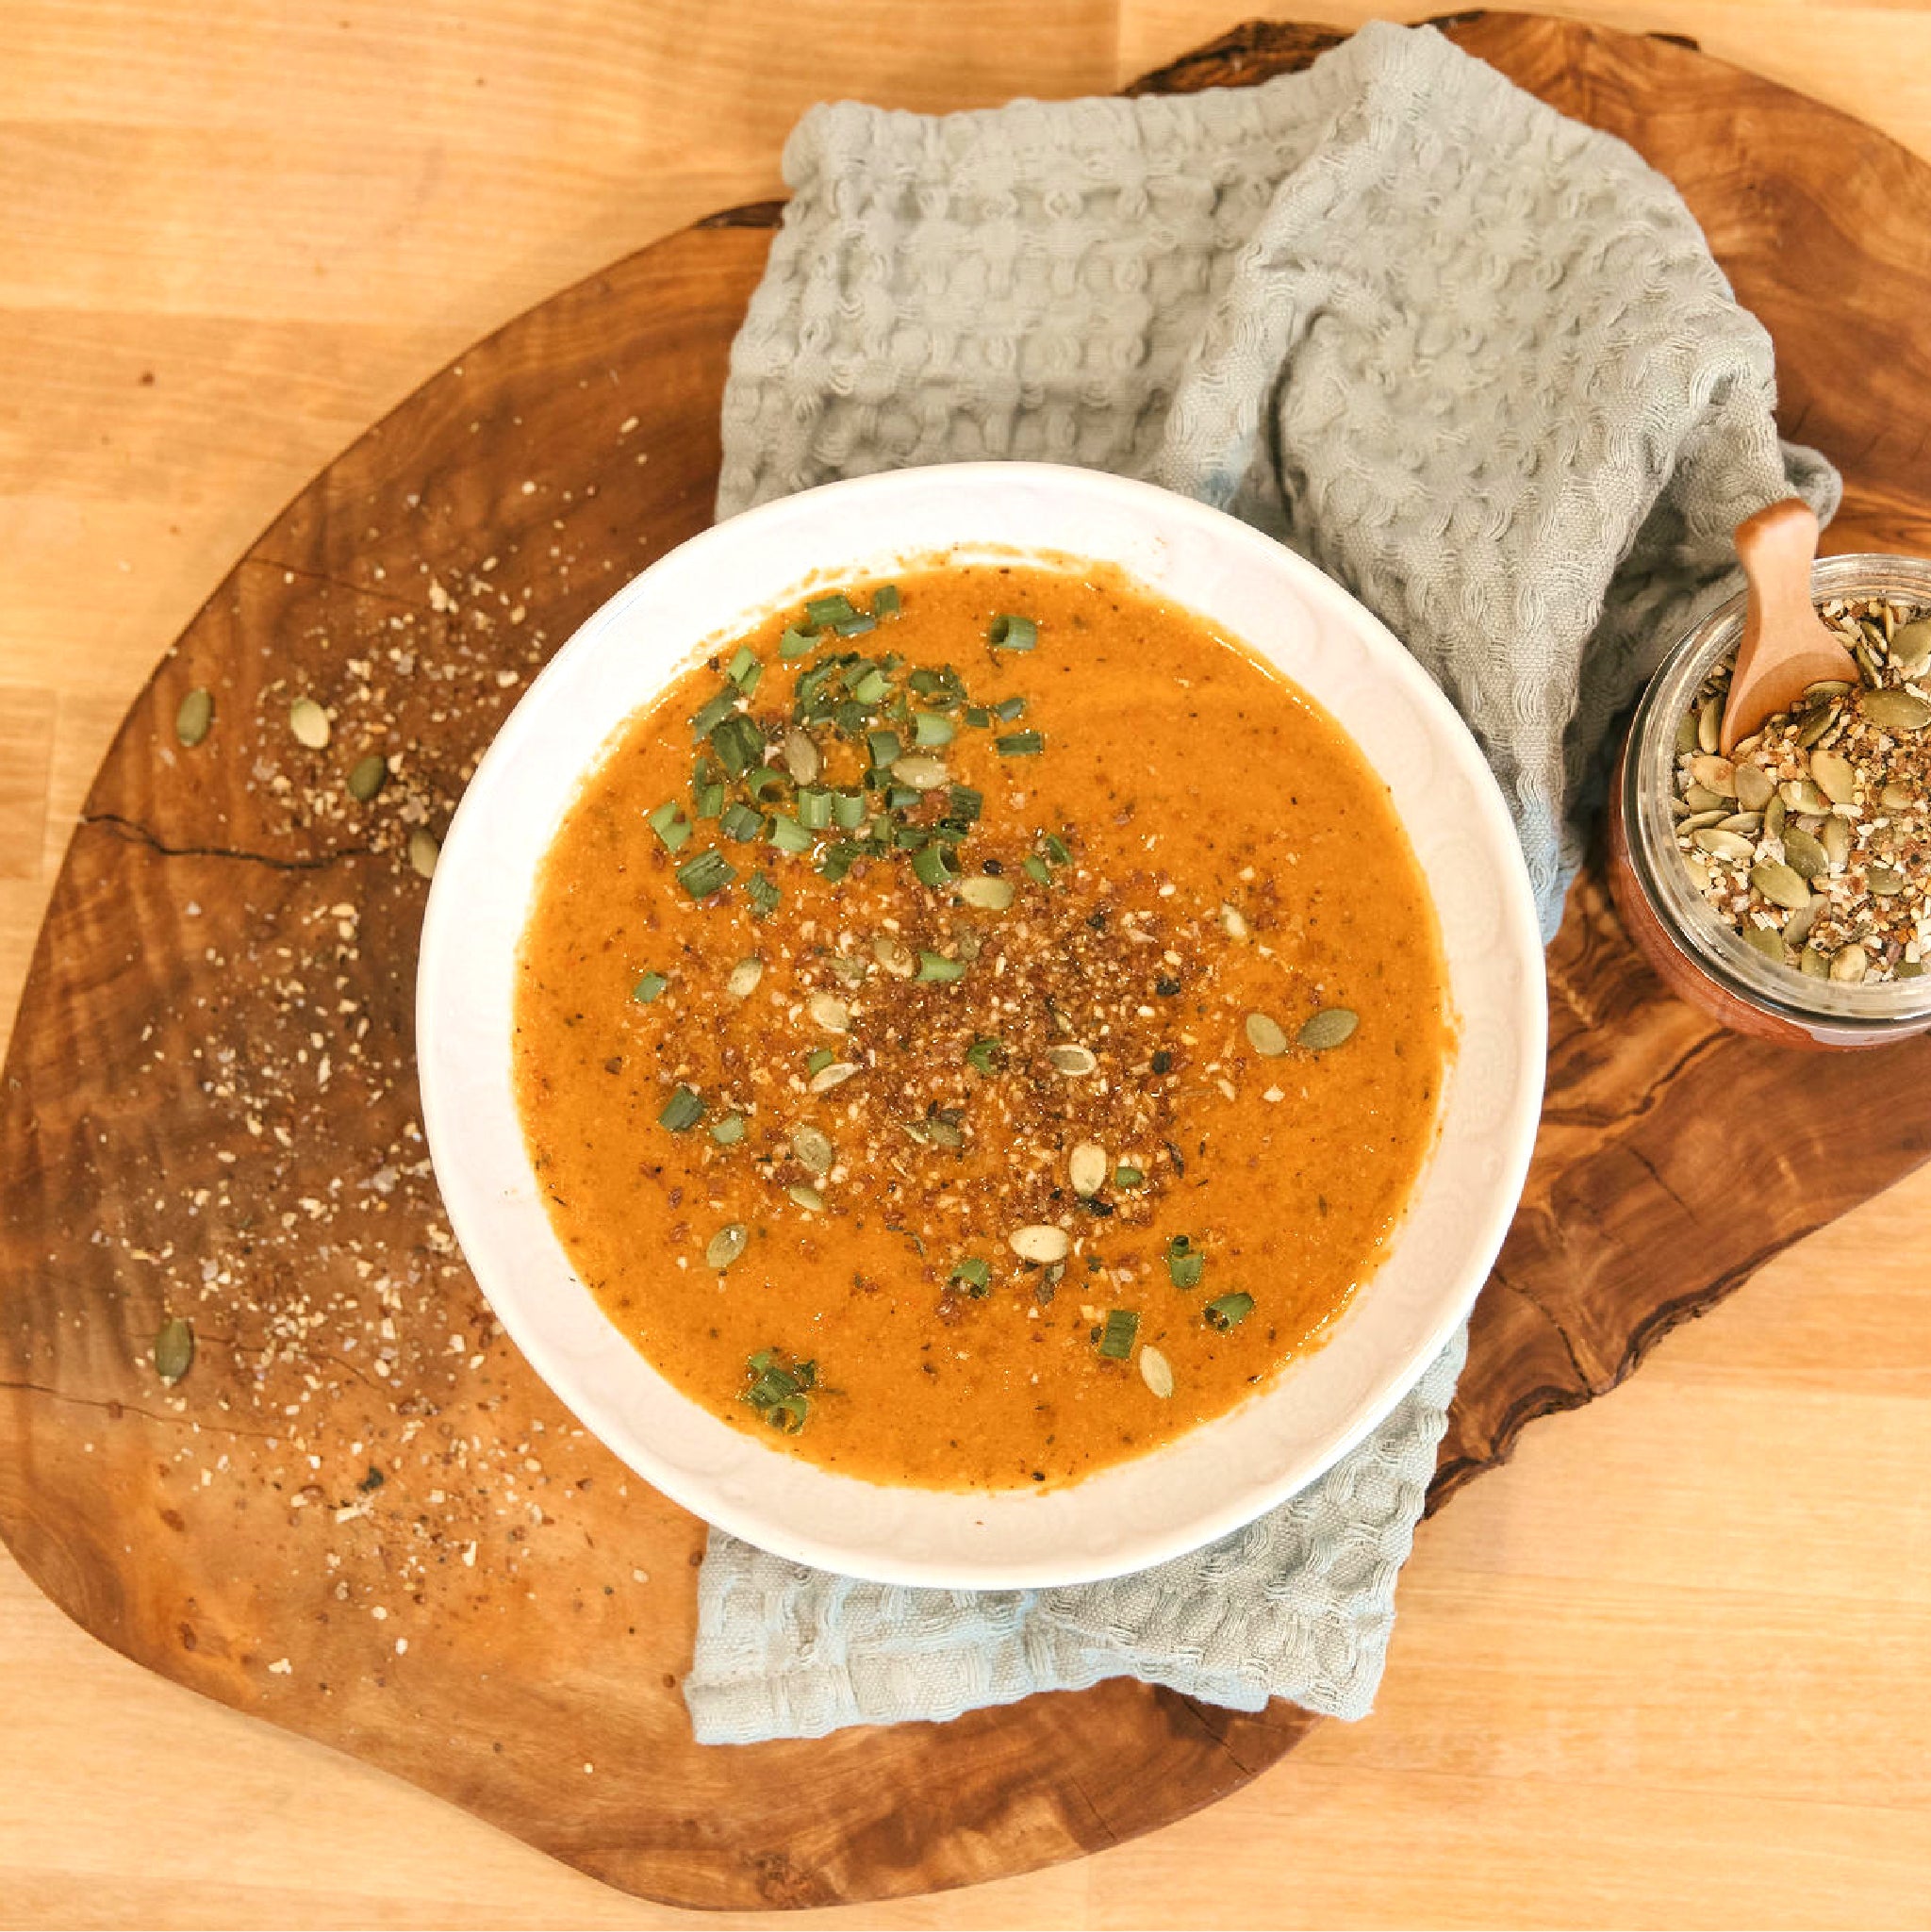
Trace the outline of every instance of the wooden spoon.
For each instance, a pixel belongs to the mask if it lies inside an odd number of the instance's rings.
[[[1820,531],[1817,517],[1803,501],[1791,498],[1773,504],[1737,526],[1735,546],[1747,581],[1746,616],[1720,733],[1720,751],[1725,757],[1772,715],[1791,706],[1812,684],[1831,680],[1856,685],[1862,675],[1853,657],[1818,618],[1810,595],[1810,580]]]

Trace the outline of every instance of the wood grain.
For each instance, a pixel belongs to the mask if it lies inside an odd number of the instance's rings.
[[[1586,1917],[1592,1901],[1614,1900],[1614,1888],[1593,1880],[1579,1895],[1569,1890],[1537,1891],[1534,1877],[1547,1881],[1561,1869],[1560,1808],[1550,1815],[1496,1798],[1494,1819],[1472,1836],[1446,1829],[1441,1800],[1482,1773],[1480,1740],[1496,1719],[1463,1701],[1444,1706],[1461,1714],[1453,1733],[1468,1740],[1468,1751],[1444,1760],[1438,1752],[1426,1764],[1402,1761],[1398,1746],[1411,1727],[1419,1739],[1439,1730],[1425,1707],[1386,1709],[1367,1732],[1324,1733],[1296,1758],[1291,1788],[1274,1800],[1259,1797],[1279,1782],[1268,1781],[1187,1827],[1195,1852],[1175,1861],[1172,1833],[1124,1852],[1014,1888],[1012,1885],[974,1895],[982,1917],[1022,1920],[1031,1912],[1055,1918],[1082,1917],[1099,1923],[1146,1916],[1146,1900],[1158,1896],[1163,1901],[1162,1916],[1229,1916],[1229,1899],[1266,1900],[1248,1908],[1284,1917],[1289,1911],[1309,1916],[1441,1916],[1442,1892],[1426,1891],[1428,1874],[1440,1885],[1451,1866],[1487,1865],[1493,1861],[1471,1854],[1488,1850],[1513,1820],[1516,1844],[1529,1853],[1529,1876],[1491,1883],[1487,1897],[1513,1907],[1517,1916],[1535,1917],[1537,1897],[1544,1901],[1541,1916],[1548,1916],[1548,1900],[1576,1899],[1567,1916]],[[1642,1815],[1654,1842],[1668,1842],[1675,1871],[1687,1885],[1703,1874],[1704,1890],[1675,1894],[1708,1901],[1704,1916],[1722,1916],[1715,1904],[1738,1894],[1725,1891],[1722,1874],[1745,1873],[1753,1861],[1769,1870],[1781,1860],[1785,1874],[1781,1902],[1793,1913],[1806,1896],[1818,1902],[1813,1917],[1832,1900],[1850,1914],[1854,1902],[1878,1918],[1885,1898],[1908,1898],[1910,1873],[1917,1868],[1901,1862],[1893,1841],[1888,1850],[1876,1830],[1860,1841],[1833,1813],[1823,1784],[1802,1787],[1785,1801],[1787,1809],[1763,1809],[1768,1801],[1758,1789],[1730,1795],[1724,1804],[1686,1807],[1679,1798],[1665,1812],[1650,1785],[1671,1772],[1666,1759],[1658,1758],[1645,1782],[1638,1782],[1649,1800],[1645,1809],[1631,1790],[1630,1813]],[[244,1916],[249,1899],[291,1903],[310,1913],[367,1916],[354,1907],[379,1894],[355,1891],[348,1867],[331,1892],[308,1893],[294,1881],[289,1870],[229,1852],[233,1820],[219,1845],[209,1845],[205,1869],[215,1885],[214,1892],[184,1877],[177,1890],[163,1876],[114,1879],[85,1894],[66,1885],[58,1870],[103,1865],[100,1854],[27,1850],[19,1866],[25,1884],[6,1894],[30,1912],[41,1899],[66,1901],[46,1906],[41,1917],[77,1916],[71,1902],[84,1896],[89,1914],[113,1917],[116,1900],[161,1900],[172,1916],[197,1918]],[[1546,1738],[1564,1686],[1584,1657],[1615,1651],[1617,1635],[1645,1614],[1644,1604],[1654,1590],[1686,1572],[1667,1566],[1650,1568],[1618,1596],[1603,1596],[1604,1611],[1593,1625],[1573,1621],[1563,1627],[1577,1634],[1565,1657],[1559,1645],[1545,1676],[1523,1668],[1511,1676],[1507,1611],[1497,1615],[1494,1646],[1484,1648],[1478,1630],[1450,1633],[1440,1653],[1442,1665],[1426,1678],[1440,1695],[1470,1678],[1461,1660],[1471,1659],[1475,1682],[1516,1687],[1502,1699],[1525,1741],[1531,1735]],[[481,1873],[511,1874],[527,1889],[519,1899],[549,1896],[559,1915],[635,1923],[639,1915],[587,1890],[572,1890],[564,1875],[512,1858],[480,1836],[467,1840],[463,1866],[437,1863],[433,1858],[398,1860],[391,1852],[389,1890],[381,1893],[391,1908],[405,1891],[416,1898],[419,1917],[434,1919],[437,1898],[488,1898],[491,1915],[541,1914],[524,1904],[508,1906],[495,1890],[484,1891]],[[1759,1464],[1776,1470],[1776,1482],[1789,1484],[1793,1473],[1780,1436],[1740,1436],[1749,1453],[1725,1454],[1723,1430],[1682,1436],[1681,1403],[1665,1412],[1647,1411],[1644,1428],[1631,1432],[1631,1445],[1642,1443],[1644,1432],[1675,1416],[1672,1466],[1709,1468],[1708,1484],[1692,1485],[1682,1534],[1672,1546],[1681,1553],[1708,1542],[1708,1534],[1699,1534],[1696,1503],[1713,1512],[1734,1501],[1734,1486],[1767,1494]],[[1903,1210],[1873,1209],[1864,1215],[1862,1248],[1872,1259],[1857,1274],[1880,1267],[1886,1257],[1893,1262],[1888,1290],[1857,1281],[1857,1291],[1872,1310],[1871,1324],[1851,1331],[1888,1344],[1890,1366],[1884,1373],[1906,1389],[1924,1373],[1922,1350],[1898,1349],[1913,1334],[1907,1319],[1899,1325],[1894,1308],[1909,1271],[1899,1271],[1894,1259],[1909,1241],[1914,1224]],[[1457,1596],[1456,1577],[1476,1575],[1496,1559],[1492,1540],[1499,1519],[1485,1507],[1481,1491],[1462,1501],[1425,1536],[1416,1570],[1411,1573],[1404,1635],[1424,1643],[1442,1597],[1417,1593],[1416,1580],[1437,1574],[1428,1568],[1430,1558],[1444,1546],[1438,1540],[1466,1511],[1481,1511],[1482,1522],[1471,1524],[1458,1556],[1450,1544],[1451,1566],[1443,1574],[1446,1597]],[[223,1728],[217,1714],[176,1703],[161,1686],[125,1676],[108,1678],[117,1686],[116,1710],[150,1700],[173,1738],[185,1730],[208,1737],[211,1765],[232,1768],[239,1761],[275,1762],[265,1733]],[[1841,1387],[1862,1369],[1865,1357],[1844,1346],[1835,1322],[1821,1329],[1796,1313],[1808,1282],[1799,1281],[1786,1291],[1783,1329],[1803,1338],[1792,1351],[1819,1366],[1809,1371],[1818,1385],[1809,1389],[1814,1401],[1823,1390]],[[1805,1806],[1814,1842],[1826,1839],[1846,1849],[1861,1844],[1867,1853],[1858,1876],[1839,1891],[1821,1880],[1807,1892],[1801,1872],[1792,1886],[1789,1821]],[[1421,1851],[1415,1887],[1371,1878],[1363,1862],[1383,1827],[1377,1808],[1408,1828]],[[386,1821],[398,1815],[429,1824],[429,1811],[392,1788],[368,1787],[371,1814],[355,1819],[338,1813],[333,1843],[379,1835],[392,1843]],[[1856,1576],[1848,1590],[1861,1590],[1892,1597],[1888,1620],[1893,1642],[1901,1642],[1906,1655],[1924,1642],[1921,1604],[1914,1623],[1911,1605],[1898,1602],[1895,1579],[1887,1566]],[[1828,1411],[1831,1428],[1797,1429],[1798,1447],[1813,1456],[1848,1433],[1854,1439],[1868,1420],[1857,1404],[1838,1403]],[[147,1842],[163,1845],[173,1869],[190,1874],[202,1864],[205,1850],[192,1842],[185,1844],[166,1815],[156,1813]],[[1568,1745],[1576,1766],[1589,1759],[1591,1779],[1614,1778],[1618,1766],[1614,1754],[1604,1755],[1610,1735],[1592,1736],[1586,1722]],[[1551,1485],[1551,1497],[1571,1498],[1588,1489],[1591,1459],[1560,1461],[1560,1485]],[[1564,1549],[1562,1515],[1553,1512],[1536,1526],[1537,1533],[1524,1544],[1544,1554]],[[1355,1755],[1352,1808],[1345,1803],[1338,1818],[1330,1802],[1335,1759],[1324,1754],[1339,1753],[1344,1776]],[[1880,1484],[1875,1498],[1866,1481],[1863,1506],[1904,1523],[1906,1505]],[[1507,1596],[1520,1616],[1532,1618],[1546,1593],[1536,1590],[1533,1567],[1523,1589]],[[1712,1558],[1704,1588],[1712,1602],[1738,1589],[1724,1562]],[[1303,1847],[1295,1882],[1285,1892],[1271,1864],[1277,1853]],[[1736,1372],[1729,1350],[1705,1350],[1702,1374],[1718,1381]],[[1827,1512],[1829,1491],[1792,1496],[1799,1515],[1821,1519]],[[1757,1539],[1748,1545],[1768,1548],[1781,1528],[1779,1517],[1743,1527]],[[1728,1760],[1708,1753],[1696,1771],[1711,1785],[1725,1783]],[[48,1628],[60,1631],[58,1619],[50,1626],[37,1604],[26,1614],[49,1644],[66,1644],[66,1637],[45,1637]],[[1680,1680],[1690,1709],[1706,1709],[1709,1698],[1692,1677]],[[1855,1652],[1835,1652],[1844,1681],[1856,1688]],[[302,1775],[347,1781],[353,1775],[346,1768],[313,1766]],[[1883,1759],[1884,1731],[1859,1733],[1871,1758]],[[1636,1402],[1644,1395],[1649,1377],[1604,1412],[1612,1417],[1621,1403]],[[1346,1853],[1349,1817],[1358,1821],[1354,1841],[1361,1848],[1350,1867]],[[1398,1749],[1384,1768],[1378,1769],[1377,1752],[1391,1739]],[[1797,1610],[1796,1622],[1779,1627],[1801,1643],[1806,1630]],[[245,1886],[230,1895],[220,1881],[245,1873]],[[1649,1655],[1639,1668],[1653,1681],[1661,1658]],[[1750,1334],[1731,1321],[1726,1330],[1732,1347]],[[1553,1703],[1524,1694],[1529,1685],[1544,1686]],[[1744,1578],[1749,1589],[1774,1588],[1766,1576]],[[1815,1352],[1817,1342],[1828,1334],[1840,1352]],[[1839,1553],[1827,1543],[1819,1554],[1827,1568]],[[1854,1794],[1865,1803],[1878,1802],[1868,1784]],[[191,1803],[191,1793],[170,1792],[173,1807]],[[1909,1790],[1891,1789],[1891,1799],[1909,1803]],[[1563,1759],[1543,1759],[1545,1768],[1560,1775]],[[110,1712],[95,1706],[90,1715],[110,1721]],[[137,1907],[122,1910],[121,1916],[149,1916]],[[1638,1482],[1646,1464],[1640,1455],[1634,1460]],[[1766,1673],[1774,1660],[1774,1647],[1762,1654]],[[1656,1896],[1624,1890],[1623,1898]],[[51,1833],[50,1844],[63,1841],[58,1828]],[[1625,1660],[1633,1673],[1639,1661],[1633,1655]],[[471,1857],[480,1860],[480,1871],[467,1868]],[[1586,1810],[1576,1812],[1578,1835]],[[1922,1307],[1916,1334],[1923,1338]],[[1840,1294],[1849,1283],[1832,1281]],[[1498,1915],[1472,1909],[1470,1916]],[[267,1915],[284,1916],[272,1905]],[[1601,1915],[1614,1916],[1613,1903]]]

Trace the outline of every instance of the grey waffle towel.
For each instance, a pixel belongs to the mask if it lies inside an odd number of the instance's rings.
[[[843,475],[985,456],[1068,462],[1137,475],[1230,510],[1300,551],[1373,607],[1435,677],[1477,735],[1513,812],[1548,934],[1582,851],[1579,814],[1613,719],[1673,635],[1733,586],[1731,532],[1743,516],[1796,488],[1827,517],[1839,481],[1821,456],[1778,443],[1771,341],[1732,294],[1676,191],[1622,143],[1560,117],[1429,30],[1372,24],[1303,73],[1250,90],[1012,107],[932,120],[844,104],[812,110],[786,146],[792,202],[731,359],[718,515]],[[1244,1709],[1276,1695],[1347,1718],[1366,1712],[1384,1662],[1395,1575],[1408,1551],[1462,1354],[1460,1341],[1375,1436],[1314,1487],[1240,1536],[1148,1573],[1069,1591],[977,1593],[897,1590],[809,1572],[714,1533],[700,1585],[700,1638],[685,1693],[701,1740],[730,1742],[925,1717],[1130,1673]]]

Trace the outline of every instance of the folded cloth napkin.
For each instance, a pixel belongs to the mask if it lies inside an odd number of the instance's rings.
[[[1371,24],[1305,72],[1247,90],[1012,107],[933,119],[844,104],[812,110],[785,149],[793,200],[731,357],[718,515],[843,475],[970,457],[1055,460],[1135,474],[1229,509],[1303,553],[1373,608],[1437,679],[1481,742],[1514,816],[1547,935],[1582,852],[1580,815],[1614,718],[1672,636],[1734,586],[1734,524],[1794,488],[1828,516],[1839,482],[1823,457],[1778,442],[1770,339],[1735,300],[1676,191],[1622,142],[1564,119],[1428,29]],[[1460,1338],[1381,1428],[1318,1484],[1244,1533],[1148,1573],[1064,1591],[970,1593],[887,1588],[810,1572],[714,1533],[700,1581],[700,1636],[685,1693],[701,1740],[734,1742],[924,1717],[1129,1673],[1243,1709],[1277,1695],[1343,1717],[1366,1711],[1384,1660],[1395,1575],[1408,1550],[1464,1348]]]

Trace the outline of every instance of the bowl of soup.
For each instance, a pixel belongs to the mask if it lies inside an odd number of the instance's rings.
[[[1128,1572],[1228,1534],[1315,1478],[1383,1420],[1467,1317],[1520,1196],[1540,1104],[1545,1020],[1541,947],[1524,863],[1494,777],[1452,707],[1379,621],[1312,565],[1234,519],[1147,485],[1057,466],[988,463],[841,482],[748,512],[665,556],[597,612],[536,681],[481,763],[441,850],[419,965],[418,1047],[428,1140],[456,1235],[495,1313],[559,1398],[618,1456],[679,1504],[773,1552],[850,1575],[945,1587],[1050,1586]]]

